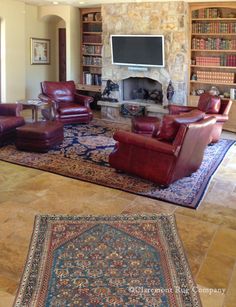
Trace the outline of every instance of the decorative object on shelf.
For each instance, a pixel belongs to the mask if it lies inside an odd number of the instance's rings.
[[[46,64],[46,65],[50,64],[50,40],[48,39],[35,38],[31,38],[31,63],[32,65]]]
[[[172,84],[172,82],[170,79],[167,89],[167,98],[170,103],[172,100],[172,98],[174,94],[174,88]]]
[[[212,86],[209,92],[210,94],[215,96],[219,96],[220,92],[217,87],[213,86]]]
[[[197,89],[196,92],[197,95],[200,95],[204,93],[206,91],[203,89]]]
[[[236,98],[236,89],[232,88],[230,90],[230,99],[235,100]]]
[[[191,79],[192,80],[196,81],[197,80],[197,76],[196,73],[193,73]]]
[[[134,104],[129,104],[125,103],[121,105],[121,107],[120,112],[122,116],[127,117],[140,116],[144,116],[145,114],[145,106],[136,105]]]
[[[115,91],[119,91],[119,85],[115,83],[111,80],[107,80],[106,86],[102,94],[101,100],[103,101],[118,102],[117,98],[111,97],[110,98],[111,93]]]

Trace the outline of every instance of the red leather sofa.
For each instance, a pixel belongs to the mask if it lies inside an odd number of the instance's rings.
[[[89,123],[92,119],[93,115],[91,110],[90,105],[93,101],[92,97],[82,95],[77,93],[74,81],[56,82],[46,81],[41,82],[41,87],[42,93],[38,96],[40,100],[45,102],[52,103],[52,109],[55,119],[60,121],[65,124],[80,123]],[[46,119],[50,120],[50,116],[49,111],[46,109],[42,110],[42,114]]]
[[[205,117],[207,117],[214,116],[216,119],[216,123],[212,132],[211,139],[211,143],[215,143],[215,142],[219,141],[223,127],[224,123],[228,120],[228,115],[232,104],[232,100],[222,100],[218,97],[214,96],[209,93],[203,93],[205,94],[200,95],[198,105],[197,107],[186,106],[174,105],[170,105],[168,106],[170,115],[171,114],[179,114],[185,112],[187,112],[198,109],[199,110],[206,113]]]
[[[196,122],[192,121],[200,119],[199,113],[196,118],[190,117],[186,119],[182,116],[173,120],[173,117],[167,120],[169,126],[171,126],[171,132],[165,133],[166,126],[164,125],[163,130],[158,134],[157,138],[139,135],[131,132],[121,131],[115,131],[114,138],[117,142],[113,151],[109,156],[109,165],[117,170],[132,174],[151,181],[163,187],[165,187],[179,179],[190,175],[200,167],[203,157],[205,149],[209,142],[209,139],[216,121],[214,117],[207,118]],[[202,112],[202,117],[205,115]]]
[[[15,137],[16,133],[16,128],[25,124],[24,118],[20,115],[20,111],[23,109],[21,104],[9,103],[0,103],[0,146],[4,144],[4,142],[5,142]]]

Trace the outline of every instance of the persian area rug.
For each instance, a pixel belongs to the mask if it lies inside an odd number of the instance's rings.
[[[130,306],[196,307],[201,306],[197,288],[193,280],[183,249],[182,244],[178,236],[174,216],[170,215],[155,215],[93,216],[36,216],[34,229],[27,261],[15,301],[14,307],[35,306],[39,307],[62,306]]]
[[[58,146],[46,153],[32,153],[17,150],[14,145],[5,146],[0,149],[0,159],[6,161],[74,178],[106,186],[122,190],[136,194],[191,208],[196,208],[199,204],[203,196],[211,177],[214,173],[230,147],[235,142],[230,140],[223,140],[212,146],[208,146],[205,153],[204,160],[199,170],[191,175],[175,182],[166,189],[161,189],[155,184],[137,177],[122,173],[118,173],[108,165],[108,157],[114,147],[115,142],[112,136],[116,129],[125,128],[120,125],[102,121],[94,120],[90,125],[66,125],[64,129],[64,141],[62,145]]]

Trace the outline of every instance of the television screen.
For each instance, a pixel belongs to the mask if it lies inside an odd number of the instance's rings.
[[[124,65],[137,66],[145,66],[164,67],[164,35],[111,35],[112,64]]]

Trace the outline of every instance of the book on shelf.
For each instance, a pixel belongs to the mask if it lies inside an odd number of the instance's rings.
[[[202,8],[204,9],[194,10],[192,13],[192,18],[196,19],[197,18],[216,18],[221,17],[221,12],[219,8]]]
[[[88,54],[92,54],[101,55],[102,50],[102,46],[98,45],[82,45],[82,53]]]
[[[197,77],[197,81],[223,83],[227,84],[230,83],[234,83],[235,79],[235,74],[230,72],[206,71],[197,71],[196,73]]]
[[[195,38],[195,36],[192,40],[192,49],[205,50],[236,50],[236,39],[215,38],[207,37],[209,38]]]
[[[83,38],[83,42],[86,43],[101,43],[101,37],[100,35],[96,35],[90,34],[92,35],[85,35],[84,33]]]
[[[102,82],[101,81],[101,75],[99,74],[93,74],[89,72],[83,72],[83,84],[88,85],[96,85],[100,86]]]

